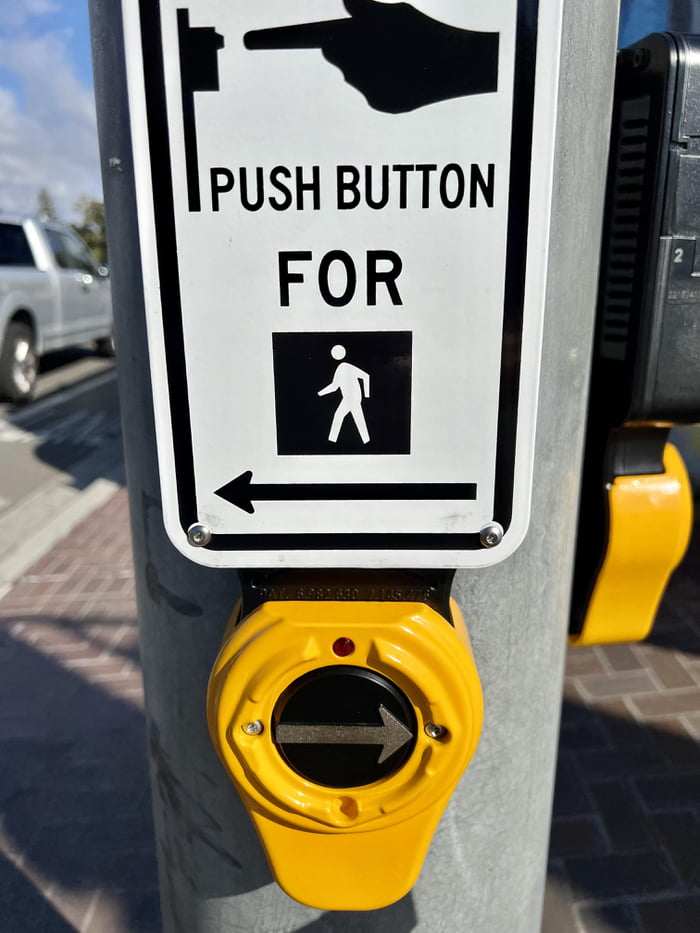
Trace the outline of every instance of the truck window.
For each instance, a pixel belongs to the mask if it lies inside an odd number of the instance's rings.
[[[46,228],[45,232],[46,236],[58,267],[68,269],[72,268],[69,256],[66,254],[62,240],[57,232]]]
[[[35,266],[34,259],[23,228],[19,224],[0,223],[0,266],[8,265],[17,266]]]
[[[96,274],[96,267],[87,249],[78,238],[64,232],[46,228],[45,232],[51,248],[54,254],[58,266],[65,269],[78,270],[92,274]]]

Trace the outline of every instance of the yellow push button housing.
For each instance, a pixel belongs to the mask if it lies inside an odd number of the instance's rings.
[[[578,646],[640,640],[646,637],[652,628],[659,604],[671,575],[685,555],[692,529],[693,509],[691,484],[681,456],[673,445],[666,444],[663,451],[663,471],[616,476],[607,489],[608,534],[605,554],[590,595],[580,631],[570,636],[570,642]]]
[[[414,884],[443,809],[477,747],[483,716],[482,693],[464,620],[456,604],[451,600],[452,625],[433,608],[422,603],[281,601],[263,603],[239,623],[232,621],[213,669],[208,690],[208,724],[214,746],[253,819],[277,882],[289,895],[309,906],[329,910],[363,910],[383,907],[401,898]]]

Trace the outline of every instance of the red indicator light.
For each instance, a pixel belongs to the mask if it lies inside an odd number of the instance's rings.
[[[340,657],[346,657],[354,653],[355,649],[355,644],[350,638],[344,637],[340,637],[334,641],[332,649],[335,654]]]

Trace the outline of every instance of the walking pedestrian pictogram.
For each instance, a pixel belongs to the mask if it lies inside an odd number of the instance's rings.
[[[363,398],[369,398],[370,392],[370,377],[368,373],[353,364],[341,361],[335,371],[333,381],[318,392],[318,396],[324,396],[337,391],[341,393],[341,399],[334,415],[328,439],[331,443],[336,443],[344,421],[348,414],[352,416],[363,444],[369,443],[370,438],[362,406]],[[330,352],[334,360],[344,361],[346,354],[346,348],[340,344],[335,344]]]
[[[304,332],[272,334],[277,454],[287,456],[316,455],[344,455],[409,454],[411,446],[412,372],[412,332],[406,331],[365,332]]]

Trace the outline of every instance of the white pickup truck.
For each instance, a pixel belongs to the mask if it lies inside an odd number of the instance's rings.
[[[111,294],[106,268],[100,265],[84,243],[70,228],[58,223],[0,214],[0,397],[16,402],[25,401],[32,396],[38,373],[38,357],[45,352],[95,340],[99,352],[107,353],[113,348]]]

